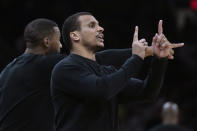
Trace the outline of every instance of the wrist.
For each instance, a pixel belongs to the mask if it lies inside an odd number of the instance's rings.
[[[145,48],[145,57],[149,56],[153,56],[154,52],[153,54],[153,47],[151,46],[149,46]]]
[[[144,60],[145,56],[145,54],[143,53],[133,53],[133,55],[135,55],[139,57],[143,60]]]

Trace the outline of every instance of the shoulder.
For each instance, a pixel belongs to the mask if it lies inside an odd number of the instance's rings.
[[[65,71],[66,70],[70,70],[70,68],[74,68],[79,67],[79,64],[72,58],[71,57],[69,54],[68,56],[59,61],[54,67],[53,72],[62,72],[64,70]]]
[[[84,68],[84,66],[80,64],[79,64],[73,59],[68,56],[67,57],[58,62],[54,67],[52,71],[52,80],[53,82],[57,82],[57,81],[61,83],[60,81],[72,80],[78,78],[82,73],[87,72],[87,68]]]
[[[72,58],[71,57],[69,54],[67,57],[65,57],[59,61],[56,65],[56,67],[67,66],[71,65],[75,65],[76,63],[76,61]]]
[[[15,59],[11,61],[11,62],[6,65],[0,73],[0,77],[1,76],[4,74],[8,74],[5,72],[9,71],[9,69],[13,67],[16,60],[16,57]]]

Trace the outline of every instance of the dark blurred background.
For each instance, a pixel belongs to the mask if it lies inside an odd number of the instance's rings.
[[[23,40],[23,32],[27,23],[36,18],[48,18],[56,21],[59,25],[60,29],[65,18],[74,13],[81,11],[87,11],[91,12],[105,29],[104,33],[105,35],[105,49],[118,48],[130,48],[135,25],[139,25],[139,38],[145,38],[151,45],[152,38],[157,31],[158,20],[162,19],[163,23],[164,33],[170,42],[184,42],[185,46],[179,49],[175,49],[175,59],[169,62],[165,78],[164,84],[158,99],[152,103],[128,103],[130,104],[120,106],[120,127],[121,131],[144,131],[160,123],[161,123],[160,113],[162,104],[167,101],[171,101],[176,102],[179,106],[181,111],[180,120],[180,125],[182,125],[197,130],[197,123],[196,125],[197,117],[197,79],[196,75],[197,71],[197,0],[123,0],[119,1],[101,0],[58,0],[54,1],[50,0],[0,0],[0,62],[0,71],[14,58],[22,54],[25,48],[25,44]]]

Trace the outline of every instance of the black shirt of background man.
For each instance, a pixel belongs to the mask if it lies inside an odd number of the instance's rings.
[[[0,75],[0,131],[50,131],[54,130],[54,112],[51,100],[50,93],[50,86],[51,72],[55,64],[65,57],[65,55],[55,54],[47,55],[23,54],[16,58],[9,64],[3,70]],[[112,49],[105,51],[99,52],[96,54],[96,58],[101,64],[102,62],[105,64],[109,63],[113,64],[118,65],[118,61],[122,62],[127,58],[131,56],[131,49]]]
[[[53,129],[53,116],[54,112],[52,107],[49,88],[50,86],[50,81],[51,71],[56,63],[65,56],[55,54],[46,56],[42,55],[24,54],[14,59],[10,64],[9,63],[6,67],[0,74],[0,131],[49,131]]]
[[[91,60],[75,54],[70,54],[68,57],[60,61],[54,68],[52,74],[51,86],[52,98],[55,110],[55,116],[56,130],[59,131],[118,131],[118,104],[128,102],[139,100],[150,99],[154,98],[158,95],[162,82],[166,64],[166,60],[164,59],[160,60],[156,59],[153,62],[153,69],[144,81],[134,78],[139,72],[144,61],[138,56],[134,55],[127,60],[118,71],[112,66],[106,66],[100,65],[95,61]]]

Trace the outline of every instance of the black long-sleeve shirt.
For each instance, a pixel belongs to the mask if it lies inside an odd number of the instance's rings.
[[[100,65],[96,62],[78,55],[74,54],[70,54],[69,56],[58,63],[55,67],[52,74],[51,86],[52,98],[55,109],[55,119],[57,131],[113,131],[117,131],[118,127],[118,104],[125,102],[129,100],[134,100],[151,99],[158,95],[161,85],[165,68],[165,60],[156,60],[152,63],[155,67],[151,73],[147,77],[144,81],[134,78],[141,68],[143,61],[140,57],[134,55],[127,60],[118,71],[113,66],[106,66]]]
[[[28,54],[24,54],[14,59],[10,64],[9,63],[6,67],[0,74],[0,131],[43,131],[47,130],[48,131],[52,131],[54,128],[53,124],[54,120],[53,116],[54,112],[53,107],[51,102],[50,91],[50,82],[51,72],[55,64],[63,58],[65,57],[57,54],[45,56],[43,55]]]
[[[48,55],[23,54],[16,58],[9,64],[6,67],[0,74],[0,131],[52,131],[54,126],[54,112],[51,100],[50,93],[50,86],[51,72],[55,64],[65,57],[65,55],[54,54]],[[118,56],[121,62],[123,58],[124,60],[126,55],[131,55],[131,49],[113,50],[113,49],[108,51],[104,51],[104,53],[100,52],[96,54],[96,58],[102,63],[102,59],[104,58],[106,62],[108,62],[112,64],[116,61],[110,57],[117,54],[123,54]]]

